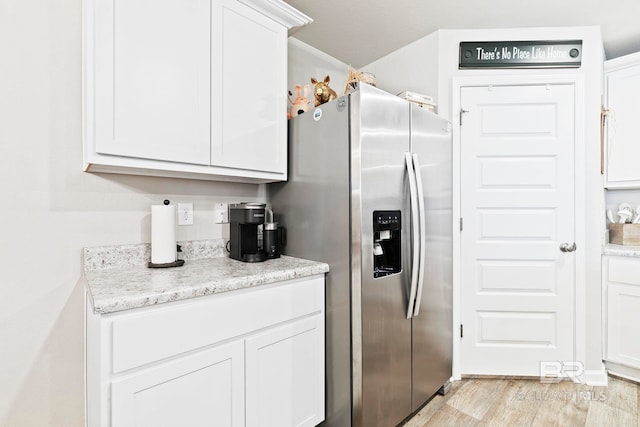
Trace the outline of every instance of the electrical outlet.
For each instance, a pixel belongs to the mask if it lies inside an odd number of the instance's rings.
[[[193,203],[178,203],[178,225],[193,225]]]
[[[228,205],[224,203],[216,203],[214,207],[214,222],[217,224],[224,224],[229,222],[228,211]]]

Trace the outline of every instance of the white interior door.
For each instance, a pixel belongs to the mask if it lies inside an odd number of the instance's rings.
[[[461,87],[461,214],[463,218],[461,237],[461,318],[464,332],[461,341],[461,374],[540,376],[540,362],[570,362],[574,360],[574,321],[575,253],[560,251],[561,243],[573,244],[575,237],[574,214],[574,161],[575,115],[574,86],[570,84],[551,85]]]

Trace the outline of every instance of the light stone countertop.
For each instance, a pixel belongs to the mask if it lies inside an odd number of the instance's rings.
[[[603,251],[603,255],[623,256],[630,257],[640,257],[640,246],[636,246],[613,244],[609,243],[604,245]]]
[[[149,245],[128,245],[84,249],[85,265],[85,279],[95,313],[102,314],[224,292],[325,273],[329,271],[329,264],[286,256],[258,263],[246,263],[230,259],[219,250],[222,241],[178,242],[183,246],[185,265],[180,267],[166,268],[147,268]]]

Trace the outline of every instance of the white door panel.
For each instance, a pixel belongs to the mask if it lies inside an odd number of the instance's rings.
[[[208,165],[210,154],[210,2],[202,0],[158,0],[151,2],[139,0],[96,2],[95,34],[95,119],[95,149],[97,153],[129,157]]]
[[[555,225],[556,221],[554,209],[498,209],[478,208],[478,240],[485,241],[521,239],[540,240],[554,240],[555,236]]]
[[[518,137],[522,138],[533,137],[538,138],[544,136],[551,137],[555,135],[557,128],[556,118],[557,112],[553,104],[541,103],[534,103],[534,102],[523,104],[519,103],[483,106],[483,112],[481,118],[481,132],[483,136],[494,136],[500,138],[510,138]]]
[[[519,157],[512,156],[508,158],[490,157],[478,158],[479,173],[478,182],[480,187],[484,189],[510,189],[514,187],[525,189],[552,189],[557,179],[556,171],[557,169],[557,162],[554,156]]]
[[[267,65],[275,63],[287,64],[286,28],[267,17],[236,0],[225,0],[216,3],[213,9],[213,32],[212,97],[217,101],[212,104],[212,123],[221,125],[212,129],[211,154],[211,165],[268,172],[285,173],[287,160],[287,136],[286,108],[286,70]],[[255,64],[265,64],[261,68]]]
[[[237,427],[245,425],[244,412],[244,343],[241,339],[143,369],[132,371],[111,382],[111,425],[121,427],[133,427],[214,426]]]
[[[512,258],[497,261],[485,260],[477,261],[477,293],[482,294],[500,294],[505,292],[516,293],[552,293],[556,291],[555,261],[549,261],[517,260]]]
[[[487,311],[478,313],[478,328],[479,334],[478,341],[480,345],[507,345],[516,346],[523,345],[528,347],[538,345],[552,345],[555,341],[555,316],[551,313],[546,312],[530,313],[524,313],[515,311],[509,312],[497,311],[493,312]],[[522,334],[523,330],[527,334]]]
[[[560,242],[574,242],[574,85],[461,87],[462,124],[461,129],[461,212],[464,219],[464,229],[461,235],[461,273],[462,298],[461,318],[465,329],[461,343],[461,371],[465,374],[510,375],[540,375],[540,361],[573,361],[575,254],[559,252]]]

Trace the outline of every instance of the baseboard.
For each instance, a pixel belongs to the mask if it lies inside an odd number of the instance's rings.
[[[573,378],[567,377],[562,377],[562,380],[571,380],[578,383],[586,384],[592,386],[608,386],[608,373],[603,362],[600,369],[590,370],[586,370],[578,376]],[[452,378],[453,380],[468,379],[505,379],[528,380],[541,380],[541,376],[525,376],[503,375],[490,375],[468,374],[460,375],[460,378]],[[619,369],[615,371],[610,371],[614,374],[640,383],[640,370],[634,370],[638,375],[634,377],[631,373]],[[607,368],[611,368],[608,362],[607,364]]]
[[[617,377],[634,382],[635,383],[640,383],[640,369],[630,367],[612,362],[606,361],[606,368],[608,372],[611,376]]]
[[[580,381],[588,385],[595,386],[608,386],[608,378],[607,371],[603,363],[599,369],[595,370],[585,370],[581,376],[580,374]]]

